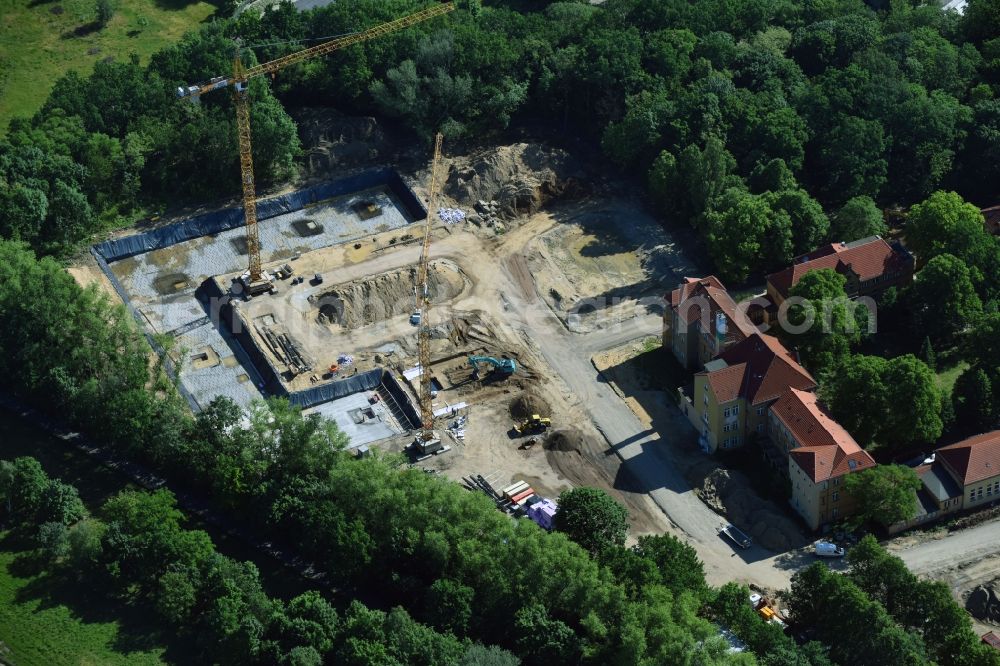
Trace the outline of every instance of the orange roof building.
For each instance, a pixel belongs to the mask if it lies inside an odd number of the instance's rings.
[[[757,332],[757,328],[728,293],[722,283],[714,275],[703,278],[686,277],[678,287],[670,293],[670,306],[664,310],[663,344],[671,349],[678,361],[686,368],[697,369],[730,347]]]
[[[838,242],[823,246],[809,253],[795,258],[791,267],[767,276],[767,294],[776,305],[780,305],[788,296],[790,291],[808,272],[825,268],[832,269],[846,278],[845,290],[848,296],[853,297],[878,293],[889,286],[907,284],[912,278],[915,263],[912,254],[897,242],[890,243],[878,236],[874,236],[849,243]]]

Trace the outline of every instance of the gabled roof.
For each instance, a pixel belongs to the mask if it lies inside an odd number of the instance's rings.
[[[725,402],[724,395],[730,400],[738,395],[744,397],[752,406],[779,398],[791,388],[809,390],[816,387],[816,382],[783,345],[773,336],[756,332],[721,354],[719,358],[727,363],[727,368],[708,373],[708,380],[719,402]],[[734,394],[732,386],[738,378],[739,385]],[[726,373],[716,381],[713,374]]]
[[[823,246],[807,254],[796,257],[790,267],[767,276],[767,280],[782,296],[787,297],[791,288],[808,272],[825,268],[834,269],[838,274],[856,273],[861,281],[869,280],[881,275],[898,271],[906,267],[910,258],[902,247],[894,247],[879,236],[873,236],[849,243],[838,242]]]
[[[681,320],[688,324],[700,320],[713,326],[718,314],[723,314],[727,318],[729,334],[741,339],[750,335],[758,330],[727,292],[720,280],[713,275],[703,278],[685,277],[680,286],[671,292],[670,297],[671,306],[676,309]],[[703,306],[708,306],[708,312],[703,312]]]
[[[790,459],[794,461],[807,475],[815,483],[842,476],[848,473],[874,467],[876,463],[872,457],[855,443],[854,447],[839,445],[812,446],[793,449],[789,452]]]
[[[817,396],[813,393],[792,388],[771,407],[771,412],[783,423],[800,446],[819,446],[843,444],[852,449],[860,448],[851,436],[818,402]]]
[[[944,462],[965,486],[981,481],[988,478],[1000,475],[1000,429],[990,432],[974,436],[962,441],[936,450],[936,459]]]

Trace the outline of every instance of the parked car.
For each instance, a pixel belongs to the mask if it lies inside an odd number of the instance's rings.
[[[833,543],[825,541],[820,541],[815,544],[814,551],[817,556],[824,557],[843,557],[845,554],[845,549]]]
[[[727,537],[741,548],[745,549],[749,548],[752,542],[751,538],[732,524],[726,524],[719,528],[719,532]]]

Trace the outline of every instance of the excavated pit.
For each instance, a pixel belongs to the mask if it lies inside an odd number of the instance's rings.
[[[376,323],[399,315],[411,313],[415,306],[416,268],[408,268],[379,274],[348,283],[336,285],[311,300],[316,309],[318,323],[325,325],[337,325],[348,329],[352,329]],[[467,282],[459,267],[448,260],[438,260],[431,263],[428,276],[428,288],[431,302],[436,304],[453,300],[465,290]]]

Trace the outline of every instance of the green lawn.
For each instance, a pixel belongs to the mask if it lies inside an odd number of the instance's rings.
[[[212,4],[198,0],[111,0],[116,9],[109,24],[101,31],[93,27],[95,0],[0,0],[0,137],[6,133],[9,120],[15,116],[31,115],[41,107],[56,79],[68,70],[89,72],[97,61],[107,58],[124,59],[134,52],[146,63],[150,55],[208,18],[216,11]]]
[[[959,375],[969,367],[968,363],[964,361],[960,361],[959,363],[951,367],[938,371],[936,377],[937,387],[950,396],[954,385]]]
[[[44,666],[98,664],[125,664],[136,665],[165,663],[161,657],[164,651],[162,647],[155,647],[155,639],[148,641],[145,632],[122,631],[118,622],[104,609],[79,595],[75,598],[59,583],[54,581],[46,574],[34,574],[24,555],[12,552],[5,543],[0,548],[0,638],[3,646],[0,650],[0,660],[19,666]],[[153,619],[147,612],[138,616],[130,614],[131,622]],[[4,542],[9,541],[9,535],[0,532]]]

